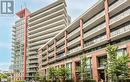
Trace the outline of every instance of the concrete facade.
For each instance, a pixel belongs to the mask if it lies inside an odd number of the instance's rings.
[[[89,9],[63,30],[57,34],[54,38],[50,40],[44,45],[40,48],[38,50],[38,55],[39,71],[42,75],[47,77],[48,75],[48,70],[49,66],[59,67],[63,65],[70,68],[72,74],[69,76],[75,81],[73,82],[78,82],[77,67],[80,63],[80,57],[84,55],[84,56],[88,56],[90,58],[89,65],[90,66],[88,66],[90,70],[88,71],[91,78],[95,79],[98,82],[100,82],[101,78],[103,79],[103,70],[104,68],[102,64],[102,61],[107,58],[107,54],[105,50],[106,45],[110,43],[113,45],[118,46],[118,54],[121,55],[127,53],[125,52],[129,52],[130,46],[130,1],[128,0],[100,0]]]
[[[70,18],[67,13],[66,8],[66,4],[64,0],[57,0],[57,1],[47,6],[36,11],[32,13],[31,14],[28,20],[28,37],[27,42],[28,40],[27,47],[28,47],[27,50],[27,76],[28,80],[30,80],[34,78],[36,73],[38,70],[38,57],[37,53],[38,48],[39,48],[52,38],[62,30],[67,27],[67,26],[70,22]]]
[[[26,43],[27,39],[27,34],[26,36],[27,32],[27,18],[30,14],[31,13],[27,10],[29,9],[24,8],[26,9],[23,9],[17,13],[15,14],[20,18],[19,20],[15,22],[15,24],[12,29],[12,55],[13,61],[12,59],[13,65],[13,76],[14,80],[25,80],[26,78],[26,50],[27,46],[26,48],[27,42]]]

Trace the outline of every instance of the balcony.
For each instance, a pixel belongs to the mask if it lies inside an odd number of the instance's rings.
[[[111,17],[112,16],[117,13],[129,6],[130,3],[129,0],[118,0],[118,1],[109,7],[109,12]]]
[[[58,53],[64,51],[65,46],[63,45],[62,47],[61,45],[58,49],[57,47],[57,51]]]
[[[33,36],[40,36],[45,35],[49,33],[58,31],[63,29],[64,27],[65,29],[65,25],[63,24],[59,24],[58,26],[54,26],[49,28],[47,27],[49,29],[44,28],[44,31],[43,29],[39,31],[37,31],[37,32],[32,34],[31,32],[30,35]]]
[[[41,40],[34,42],[30,43],[29,46],[30,47],[39,45],[43,45],[44,44],[52,38],[50,38],[48,39]]]
[[[30,69],[32,70],[28,70],[27,72],[32,73],[34,73],[38,71],[35,69]]]
[[[45,62],[47,59],[47,57],[43,57],[42,60],[42,62]]]
[[[37,64],[38,62],[38,60],[31,60],[27,62],[30,64],[35,64],[33,63]]]
[[[130,24],[128,25],[123,27],[115,31],[111,32],[110,37],[111,35],[111,40],[115,40],[126,36],[130,35]]]
[[[86,42],[85,47],[85,49],[89,49],[95,47],[106,43],[107,42],[106,35],[99,37],[89,42]]]
[[[51,45],[48,49],[50,51],[54,50],[54,45],[55,44]]]
[[[58,11],[50,14],[45,15],[47,16],[44,15],[40,17],[42,18],[39,18],[39,19],[29,23],[29,26],[32,26],[37,24],[41,22],[43,22],[47,20],[60,15],[65,13],[64,9],[62,9]]]
[[[28,68],[35,68],[39,66],[35,64],[32,64],[31,66],[30,64]]]
[[[29,48],[30,52],[32,50],[36,50],[40,48],[42,46],[40,45],[41,46],[36,46]]]
[[[37,52],[36,51],[32,51],[27,53],[30,55],[37,54]]]
[[[46,50],[42,52],[42,53],[43,58],[46,54]]]
[[[40,28],[39,28],[32,30],[29,31],[29,34],[33,34],[39,32],[49,29],[48,31],[49,31],[51,27],[55,27],[58,28],[55,26],[58,26],[62,24],[65,24],[65,20],[63,19],[56,22],[52,23],[51,23],[45,26],[43,26]],[[53,30],[53,29],[52,28],[52,30]]]
[[[110,24],[111,28],[113,28],[121,24],[127,22],[125,21],[129,21],[130,17],[130,7],[129,9],[116,16],[110,20]]]
[[[56,58],[57,61],[64,59],[65,55],[64,53],[61,53],[57,55]]]
[[[54,51],[48,54],[48,58],[52,58],[54,55]]]
[[[84,35],[84,39],[89,39],[98,35],[104,32],[105,32],[105,30],[106,24],[104,23],[100,25],[85,33]]]
[[[105,15],[105,11],[103,11],[101,12],[94,17],[88,21],[83,25],[84,29],[84,31],[88,30],[89,29],[102,22],[106,19],[104,19]]]
[[[37,55],[32,55],[34,56],[29,56],[28,59],[37,59],[38,58]]]
[[[80,36],[78,37],[77,38],[72,40],[73,41],[68,42],[68,47],[77,45],[80,41]]]
[[[72,49],[71,49],[67,52],[67,56],[71,56],[76,54],[80,52],[81,50],[81,46],[77,46],[79,47],[76,47]]]
[[[39,40],[41,40],[41,38],[44,39],[46,39],[54,36],[60,32],[58,31],[54,31],[56,32],[52,32],[44,35],[38,35],[40,36],[36,35],[31,35],[30,34],[29,39],[30,37],[29,42],[33,42]]]
[[[44,66],[48,64],[46,60],[45,62],[42,63],[42,66]]]
[[[36,19],[40,18],[45,15],[50,14],[53,12],[58,11],[59,10],[65,6],[64,4],[60,4],[60,5],[54,7],[45,11],[44,12],[34,16],[29,19],[30,22],[35,20]]]
[[[42,22],[29,28],[29,30],[33,30],[41,27],[49,24],[50,23],[51,23],[61,20],[65,18],[65,15],[62,15],[55,17],[44,22]]]
[[[54,63],[56,60],[55,58],[51,58],[48,62],[48,64]]]
[[[63,38],[61,39],[57,42],[57,45],[64,43],[65,39]]]
[[[69,38],[74,36],[78,34],[76,33],[80,33],[80,27],[77,27],[76,29],[69,34],[68,35],[67,37]]]

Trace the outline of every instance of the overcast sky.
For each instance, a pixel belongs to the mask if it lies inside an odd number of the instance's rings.
[[[8,70],[8,68],[11,63],[11,30],[13,23],[14,25],[15,20],[16,20],[19,18],[14,15],[12,16],[0,16],[0,70]],[[66,0],[67,5],[67,9],[68,13],[71,17],[72,21],[82,14],[84,12],[89,8],[96,2],[98,1],[96,0]],[[57,0],[15,0],[15,12],[19,11],[22,8],[26,6],[31,12],[35,11],[48,5],[54,2],[55,1]]]

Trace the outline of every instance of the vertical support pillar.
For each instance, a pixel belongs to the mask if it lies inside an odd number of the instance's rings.
[[[54,39],[54,58],[56,58],[56,39]]]
[[[130,43],[128,43],[127,46],[128,57],[130,58]],[[130,68],[130,63],[128,63],[128,67]]]
[[[46,47],[46,52],[47,62],[48,64],[48,44]]]
[[[39,69],[41,69],[42,61],[42,49],[38,51],[38,57]]]
[[[26,80],[26,54],[27,42],[27,16],[25,16],[25,20],[24,18],[25,22],[24,33],[24,80]]]
[[[76,82],[76,66],[74,61],[72,61],[72,78],[74,81],[75,82]]]
[[[93,79],[97,81],[95,82],[98,82],[98,77],[97,64],[97,59],[96,55],[93,55],[92,58],[92,66],[93,70],[92,68],[93,74]]]
[[[65,31],[64,34],[65,38],[64,36],[65,40],[65,55],[67,55],[67,50],[68,52],[67,45],[67,31]]]
[[[109,5],[108,0],[104,0],[104,5],[105,11],[105,15],[106,27],[106,34],[107,40],[110,40],[110,28],[109,24],[110,20],[109,15]]]
[[[81,44],[81,48],[82,50],[84,46],[83,35],[83,19],[80,19],[80,38]]]

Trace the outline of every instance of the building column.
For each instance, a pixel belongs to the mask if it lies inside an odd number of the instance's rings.
[[[54,57],[56,60],[56,39],[54,39]]]
[[[48,62],[48,44],[46,47],[46,52],[47,64]]]
[[[72,78],[74,81],[75,82],[76,82],[76,66],[75,61],[72,61]]]
[[[39,69],[43,68],[42,67],[42,49],[38,51],[38,57]]]
[[[83,35],[83,19],[80,19],[80,40],[81,44],[81,48],[82,50],[84,46]]]
[[[130,43],[127,44],[127,49],[128,57],[130,57]],[[130,68],[130,63],[128,63],[128,67]]]
[[[65,44],[65,55],[67,55],[67,50],[68,52],[67,45],[67,31],[64,32]]]
[[[26,80],[26,60],[27,62],[26,58],[27,60],[26,55],[27,48],[26,50],[27,46],[27,16],[25,16],[24,21],[25,21],[24,32],[24,80]]]
[[[109,5],[108,0],[104,0],[104,5],[105,11],[105,15],[106,27],[106,35],[108,42],[110,39],[110,28],[109,23],[110,23],[109,10]]]
[[[92,58],[92,67],[93,75],[93,79],[97,81],[95,82],[98,82],[98,77],[97,64],[97,59],[96,55],[93,55]]]

